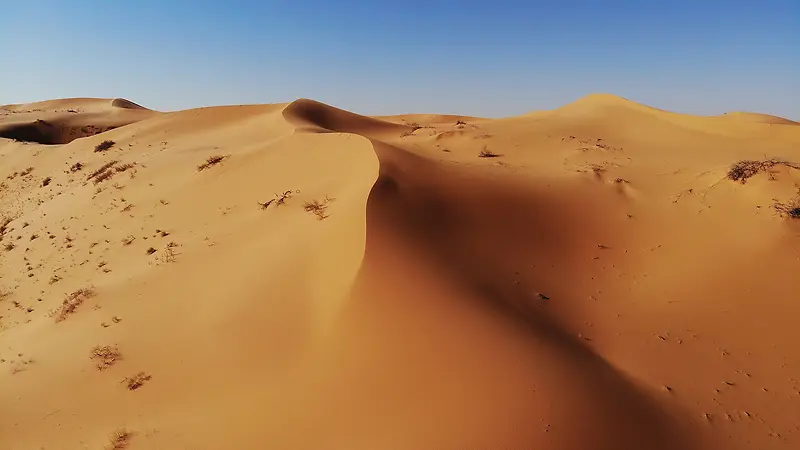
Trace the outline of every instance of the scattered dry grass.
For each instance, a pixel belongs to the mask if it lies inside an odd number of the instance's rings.
[[[54,311],[55,321],[60,322],[67,319],[66,318],[70,315],[75,312],[80,305],[87,299],[93,297],[95,294],[93,288],[82,288],[71,293],[64,299],[61,306]]]
[[[223,161],[227,156],[218,155],[214,155],[207,158],[205,163],[201,164],[197,168],[198,171],[202,171],[215,165]]]
[[[108,170],[118,162],[116,159],[105,164],[95,171],[90,174],[87,178],[87,181],[90,180],[94,179],[104,173],[110,171]],[[95,179],[95,184],[99,183]]]
[[[105,446],[105,450],[121,450],[126,449],[134,435],[134,433],[124,428],[122,428],[117,430],[110,436],[109,441]]]
[[[329,204],[336,199],[325,196],[327,197],[321,202],[315,200],[304,203],[304,210],[315,215],[319,220],[323,220],[329,217],[327,210]]]
[[[144,372],[140,372],[135,375],[131,377],[126,378],[122,381],[126,384],[128,390],[132,391],[137,389],[144,385],[145,382],[149,381],[153,377]]]
[[[115,168],[116,172],[121,173],[126,171],[135,167],[135,163],[126,163],[120,165]]]
[[[13,219],[9,217],[5,217],[1,219],[0,220],[0,239],[1,241],[3,236],[7,231],[8,226],[12,221]]]
[[[24,170],[25,171],[20,172],[19,176],[26,176],[30,174],[34,169],[34,167],[29,167]]]
[[[96,362],[96,366],[99,371],[105,370],[112,366],[122,359],[122,356],[117,347],[105,345],[103,346],[96,346],[92,349],[90,359]]]
[[[788,203],[776,203],[774,206],[777,211],[782,214],[789,218],[794,219],[800,219],[800,197],[799,197]]]
[[[111,140],[106,140],[95,146],[94,152],[101,152],[105,151],[109,149],[115,145],[115,142]]]
[[[771,173],[771,169],[777,166],[783,166],[795,169],[800,169],[800,165],[779,159],[773,158],[765,160],[743,160],[736,163],[730,168],[727,174],[727,179],[745,184],[747,180],[761,172],[769,174],[771,179],[774,179]]]
[[[258,201],[260,208],[265,210],[274,203],[276,207],[279,206],[285,205],[288,200],[295,194],[301,192],[298,190],[292,191],[288,190],[280,194],[275,193],[275,198],[263,203]]]
[[[179,245],[174,242],[169,242],[165,247],[160,256],[161,261],[165,263],[175,262],[177,257],[177,253],[174,249]]]

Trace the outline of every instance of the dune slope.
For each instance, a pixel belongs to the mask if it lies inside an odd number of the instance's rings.
[[[66,99],[32,109],[93,109],[92,122],[128,124],[56,146],[0,139],[0,398],[0,448],[228,448],[311,448],[788,449],[800,445],[800,352],[795,324],[800,222],[789,214],[800,199],[800,127],[726,117],[706,118],[679,115],[601,94],[549,112],[495,120],[429,115],[372,119],[306,99],[289,104],[204,108],[161,115],[124,100]],[[727,178],[732,163],[783,157],[780,163],[748,165],[743,177]],[[102,153],[93,149],[106,138],[116,144]]]

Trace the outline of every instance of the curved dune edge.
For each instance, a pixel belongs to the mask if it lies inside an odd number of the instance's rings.
[[[453,266],[453,262],[474,259],[481,255],[451,255],[442,239],[455,218],[429,208],[437,205],[468,209],[469,199],[437,198],[442,188],[466,182],[458,175],[444,171],[428,161],[373,137],[369,138],[379,162],[379,173],[369,195],[366,207],[366,242],[364,256],[347,312],[369,323],[358,323],[343,315],[344,339],[356,348],[361,340],[372,340],[371,348],[362,350],[378,360],[367,372],[382,367],[372,375],[385,378],[398,391],[387,397],[393,399],[421,391],[429,392],[426,404],[410,405],[421,424],[428,413],[433,418],[449,417],[439,435],[425,439],[413,435],[414,423],[405,423],[410,436],[392,436],[394,445],[427,447],[434,444],[457,447],[507,445],[517,448],[620,448],[683,449],[700,448],[706,438],[701,430],[684,424],[678,411],[663,404],[603,359],[549,314],[546,308],[532,306],[534,299],[513,299],[471,267]],[[392,325],[401,316],[413,329],[429,333],[430,342],[418,336],[414,339],[435,347],[442,333],[466,346],[488,346],[488,351],[453,358],[450,364],[469,370],[470,376],[438,382],[404,384],[391,373],[425,370],[447,373],[454,368],[424,366],[422,361],[439,356],[441,349],[396,358],[398,342],[375,335],[352,336],[354,330]],[[298,132],[327,132],[350,133],[368,137],[402,129],[316,102],[302,100],[288,105],[282,113]],[[531,363],[501,389],[484,382],[505,363],[495,359],[493,369],[482,368],[482,358],[491,359],[493,352],[514,354],[517,362],[525,358]],[[467,332],[427,329],[425,325],[412,326],[418,315],[431,316],[421,322],[434,322],[463,314],[470,310]],[[505,432],[499,435],[497,431],[519,422],[513,429],[526,429],[522,417],[535,416],[553,408],[562,409],[563,419],[541,417],[548,422],[545,430]],[[438,398],[437,392],[454,383],[469,392],[484,391],[481,405]],[[540,390],[570,394],[557,406],[525,393],[532,380]],[[550,428],[569,428],[571,421],[565,417],[577,414],[586,419],[581,436],[563,432],[550,434]],[[462,425],[478,418],[490,432],[471,434]],[[374,404],[351,402],[348,414],[363,415]],[[504,186],[483,180],[485,192],[494,192]],[[432,306],[418,301],[410,304],[403,298],[425,298],[440,305]],[[495,330],[476,339],[472,333],[487,327]],[[387,401],[386,392],[374,392],[376,401]],[[532,366],[541,363],[543,356],[548,361],[546,370]],[[485,314],[489,319],[485,322],[471,314]],[[489,409],[493,414],[478,413],[477,408]],[[389,311],[374,309],[376,301]],[[345,351],[333,346],[323,352]],[[497,411],[515,410],[520,416]],[[476,229],[466,234],[480,235],[482,230]],[[508,396],[516,387],[518,398]],[[452,317],[443,312],[452,307]],[[397,310],[399,305],[414,312]]]
[[[454,117],[409,134],[412,127],[358,115],[308,99],[287,104],[213,107],[152,115],[128,126],[52,148],[0,140],[0,218],[10,214],[0,253],[0,385],[0,434],[18,448],[101,447],[122,426],[136,433],[130,448],[251,448],[269,442],[270,448],[475,448],[622,449],[745,448],[790,448],[799,417],[793,411],[797,330],[790,287],[798,272],[796,224],[775,214],[770,201],[795,196],[796,170],[757,173],[744,184],[724,179],[731,162],[774,155],[796,160],[797,128],[746,124],[753,139],[743,139],[735,119],[714,120],[728,134],[697,133],[698,121],[661,120],[665,113],[635,114],[627,107],[474,122],[454,131]],[[72,290],[92,284],[98,292],[63,323],[48,316]],[[114,344],[124,359],[107,370],[97,371],[88,355],[93,346]],[[142,370],[154,378],[132,393],[120,381]],[[83,103],[103,114],[138,112],[112,106],[109,99]],[[96,185],[88,176],[116,159],[114,177]],[[330,207],[321,221],[304,207],[315,200]],[[94,146],[107,138],[117,142],[108,152],[94,152]],[[397,122],[443,118],[421,115],[391,118]],[[292,193],[286,204],[277,207],[275,194]],[[486,148],[502,156],[479,157]]]

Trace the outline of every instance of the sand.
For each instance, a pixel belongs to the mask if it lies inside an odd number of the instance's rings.
[[[123,99],[72,99],[0,107],[0,285],[0,449],[555,449],[800,449],[800,220],[791,217],[800,200],[800,125],[789,120],[746,112],[704,118],[660,110],[602,93],[556,109],[500,119],[425,114],[369,118],[306,99],[287,104],[217,107],[160,114]],[[736,181],[727,176],[733,164],[743,160],[766,161],[783,158],[758,166]]]

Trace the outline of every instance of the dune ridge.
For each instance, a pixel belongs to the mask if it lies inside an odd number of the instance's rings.
[[[0,192],[0,216],[7,217],[0,244],[13,244],[0,254],[0,382],[11,389],[1,390],[0,435],[11,448],[101,445],[121,427],[131,431],[130,448],[253,448],[269,441],[271,448],[474,448],[633,449],[792,448],[797,442],[796,356],[791,281],[797,272],[798,224],[780,213],[771,200],[796,201],[800,172],[786,166],[753,174],[744,182],[726,179],[729,166],[739,160],[763,158],[763,153],[800,160],[797,128],[787,127],[777,135],[767,123],[709,122],[598,96],[546,114],[494,120],[431,115],[370,118],[304,98],[288,104],[205,108],[164,114],[152,112],[121,128],[54,147],[0,140],[0,169],[10,174]],[[58,324],[46,313],[62,306],[81,299]],[[103,115],[134,108],[103,99]],[[97,154],[93,146],[110,136],[116,146]],[[97,353],[112,363],[97,371],[90,357]],[[108,165],[109,181],[94,182],[93,173]],[[90,286],[92,295],[72,294]]]

